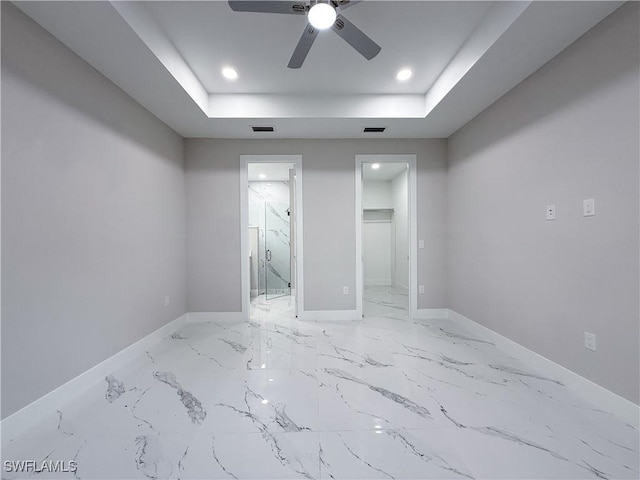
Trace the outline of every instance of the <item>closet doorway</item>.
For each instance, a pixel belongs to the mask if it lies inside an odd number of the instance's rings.
[[[363,316],[389,315],[407,318],[417,310],[417,298],[413,287],[416,283],[416,267],[415,240],[416,236],[415,177],[415,155],[356,155],[356,205],[357,267],[357,307]]]

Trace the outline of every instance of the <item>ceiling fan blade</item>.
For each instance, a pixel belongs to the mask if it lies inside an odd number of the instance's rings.
[[[341,10],[341,11],[362,2],[364,0],[331,0],[331,3],[333,3],[335,7]]]
[[[346,19],[345,17],[339,14],[334,24],[331,28],[335,32],[362,55],[369,60],[375,57],[380,52],[381,47],[365,34],[357,27]]]
[[[305,3],[299,1],[261,0],[229,0],[228,3],[231,9],[235,11],[242,12],[276,13],[281,14],[291,14],[304,15],[306,12],[306,7]]]
[[[318,30],[309,24],[307,24],[294,51],[288,64],[288,68],[297,69],[301,67],[308,54],[310,49],[314,42],[318,34]]]

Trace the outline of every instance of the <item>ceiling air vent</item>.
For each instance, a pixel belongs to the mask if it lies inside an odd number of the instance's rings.
[[[273,132],[275,131],[273,126],[253,126],[251,127],[253,131],[254,132]]]
[[[364,127],[363,132],[364,133],[381,133],[385,131],[386,127]]]

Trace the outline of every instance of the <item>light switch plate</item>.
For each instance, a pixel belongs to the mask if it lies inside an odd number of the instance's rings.
[[[587,199],[583,200],[583,216],[594,216],[595,214],[595,199],[591,198],[593,199]]]
[[[594,333],[586,332],[585,330],[584,335],[584,340],[585,348],[592,351],[596,351],[596,336]]]

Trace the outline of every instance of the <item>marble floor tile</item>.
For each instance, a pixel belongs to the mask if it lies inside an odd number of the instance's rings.
[[[575,479],[598,478],[616,478],[633,479],[638,478],[638,439],[629,437],[621,443],[613,442],[590,429],[552,425],[533,426],[501,427],[471,427],[446,430],[446,434],[470,469],[475,478],[525,478],[548,479],[552,478]]]
[[[205,479],[302,479],[320,478],[319,449],[318,432],[275,433],[264,431],[252,433],[213,434],[201,431],[192,441],[180,459],[176,469],[177,477],[184,479],[190,478]]]
[[[454,448],[446,439],[443,432],[437,429],[425,430],[407,430],[380,429],[364,431],[330,432],[320,433],[320,456],[321,478],[380,479],[394,478],[399,479],[426,479],[473,478],[469,470],[456,453]]]
[[[300,322],[294,317],[291,297],[253,299],[250,322],[224,321],[186,324],[79,396],[48,415],[41,423],[15,439],[2,435],[2,461],[35,460],[40,467],[49,461],[76,462],[77,470],[58,473],[3,470],[2,478],[145,479],[273,479],[324,478],[372,479],[381,478],[636,479],[640,477],[639,419],[625,420],[579,396],[550,373],[536,370],[525,361],[500,350],[483,331],[448,319],[418,320],[408,318],[406,292],[386,287],[365,288],[363,320],[340,322]]]

